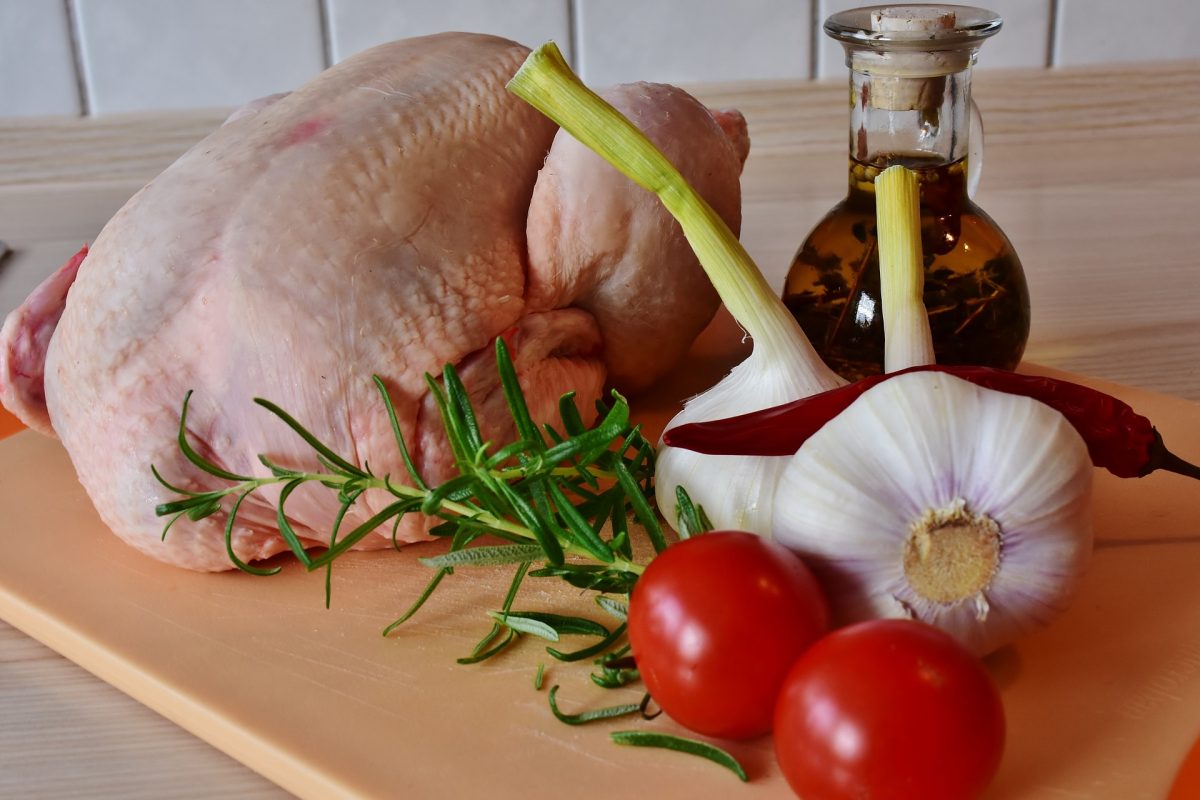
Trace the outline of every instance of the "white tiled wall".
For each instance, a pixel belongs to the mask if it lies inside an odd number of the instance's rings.
[[[173,0],[73,0],[77,36],[89,109],[96,114],[144,109],[238,105],[256,97],[294,88],[325,67],[317,0],[205,0],[196,3]]]
[[[575,5],[578,39],[577,67],[586,81],[600,85],[643,80],[673,82],[800,78],[809,78],[813,12],[808,2],[771,0],[658,0],[649,3],[638,0],[580,0]]]
[[[1200,3],[1195,0],[1156,0],[1137,2],[1126,0],[1058,0],[1057,49],[1058,63],[1071,65],[1144,60],[1148,54],[1161,59],[1200,58]]]
[[[858,0],[355,0],[0,0],[0,116],[115,112],[178,107],[233,106],[257,96],[294,87],[329,64],[382,41],[443,30],[479,30],[534,44],[554,38],[588,82],[598,85],[636,79],[678,82],[826,78],[845,75],[840,48],[821,33],[821,21],[830,13],[862,3]],[[979,65],[981,69],[1070,65],[1117,61],[1200,58],[1200,0],[979,0],[1005,17],[1005,28],[982,48]]]
[[[547,40],[554,40],[568,59],[572,58],[571,43],[570,4],[561,0],[437,0],[326,0],[333,62],[375,45],[396,39],[445,31],[477,31],[490,33],[534,45]]]
[[[78,114],[81,109],[65,4],[57,2],[39,2],[35,0],[0,0],[0,115]]]

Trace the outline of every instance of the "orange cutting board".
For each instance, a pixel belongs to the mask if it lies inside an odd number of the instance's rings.
[[[2,439],[24,429],[24,425],[13,415],[4,406],[0,405],[0,439]]]
[[[616,796],[714,798],[790,797],[772,759],[770,738],[726,746],[745,764],[752,781],[746,786],[709,762],[662,751],[620,748],[608,742],[608,731],[632,728],[683,733],[667,720],[628,719],[570,728],[550,716],[545,690],[560,683],[559,703],[567,711],[639,699],[638,690],[604,692],[587,681],[588,666],[559,664],[531,637],[490,662],[470,667],[455,663],[490,626],[483,612],[500,606],[509,576],[504,570],[458,570],[418,615],[388,639],[379,632],[417,596],[431,572],[416,559],[439,551],[441,544],[411,546],[399,553],[353,554],[334,570],[332,609],[324,609],[322,579],[288,562],[277,577],[260,578],[238,573],[194,574],[159,564],[123,545],[98,520],[59,444],[27,431],[0,442],[0,510],[4,521],[0,581],[0,617],[303,798]],[[1200,484],[1169,474],[1124,482],[1097,472],[1097,554],[1074,607],[1051,627],[987,659],[1001,687],[1009,722],[1009,745],[989,798],[1163,798],[1200,727]],[[1100,383],[1155,420],[1169,444],[1183,457],[1200,458],[1200,406],[1185,401]],[[729,364],[701,350],[666,386],[636,404],[651,428],[662,423],[680,396],[701,388]],[[570,612],[590,607],[579,591],[530,579],[516,606]],[[534,690],[537,665],[546,664],[545,687]]]

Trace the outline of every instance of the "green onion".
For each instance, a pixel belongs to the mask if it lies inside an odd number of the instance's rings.
[[[655,194],[678,223],[715,289],[734,318],[755,341],[751,355],[715,386],[688,401],[683,411],[666,426],[729,417],[787,402],[844,384],[820,359],[800,327],[727,225],[654,144],[620,113],[579,81],[552,42],[531,53],[506,88],[533,106],[644,189]],[[766,465],[761,458],[704,455],[665,446],[659,451],[655,475],[655,498],[665,519],[676,522],[676,487],[685,485],[696,503],[702,504],[716,527],[770,533],[769,513],[780,468]],[[655,521],[648,529],[657,550],[663,543]],[[630,496],[639,520],[645,523],[644,502]],[[617,466],[618,479],[628,485]]]
[[[924,268],[920,232],[920,208],[919,185],[915,172],[896,164],[879,174],[875,182],[882,312],[885,335],[885,371],[890,372],[934,363],[935,359],[928,317],[923,298],[924,284]]]
[[[727,309],[755,340],[756,348],[763,345],[779,358],[801,357],[816,373],[828,372],[796,323],[731,230],[721,218],[648,138],[620,113],[582,83],[572,71],[552,41],[533,51],[507,85],[508,90],[529,103],[642,187],[656,194],[679,224]]]

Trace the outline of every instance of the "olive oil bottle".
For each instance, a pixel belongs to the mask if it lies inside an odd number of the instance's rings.
[[[958,6],[896,6],[843,12],[827,19],[824,30],[844,44],[851,73],[851,112],[849,186],[846,197],[821,220],[800,247],[789,270],[782,298],[830,367],[851,379],[882,371],[883,333],[875,221],[874,178],[884,169],[898,163],[916,171],[920,182],[922,240],[925,270],[925,297],[938,363],[986,365],[1010,369],[1018,365],[1028,336],[1030,320],[1029,295],[1021,263],[1003,231],[968,197],[971,178],[976,176],[982,151],[968,147],[971,118],[970,69],[981,41],[997,31],[1001,20],[990,12]]]

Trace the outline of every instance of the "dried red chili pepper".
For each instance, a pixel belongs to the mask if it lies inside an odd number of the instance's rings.
[[[1139,477],[1160,469],[1200,479],[1200,469],[1169,452],[1149,420],[1115,397],[1075,383],[1047,377],[1018,374],[986,367],[929,365],[873,377],[769,409],[720,420],[684,425],[665,432],[665,444],[707,454],[781,456],[794,454],[808,438],[870,388],[897,375],[921,371],[940,371],[992,390],[1029,397],[1058,410],[1079,433],[1087,445],[1093,464],[1121,477]]]

